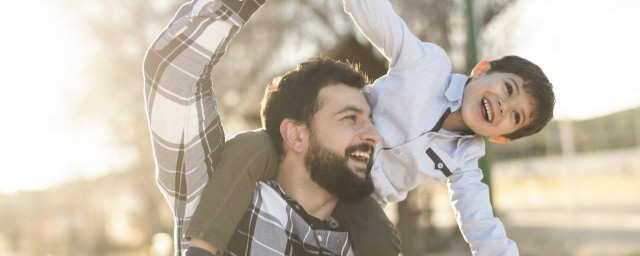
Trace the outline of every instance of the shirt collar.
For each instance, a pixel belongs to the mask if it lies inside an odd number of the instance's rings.
[[[468,76],[459,74],[451,74],[447,88],[445,92],[445,96],[450,103],[451,112],[455,112],[461,107],[462,103],[464,88],[468,79]]]
[[[469,78],[468,76],[459,74],[452,74],[450,77],[445,94],[446,99],[449,101],[451,113],[459,110],[462,104],[463,95],[465,86]],[[474,134],[460,134],[453,132],[448,131],[444,134],[447,136],[466,138],[471,138],[477,136]]]

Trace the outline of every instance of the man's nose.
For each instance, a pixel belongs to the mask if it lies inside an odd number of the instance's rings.
[[[374,145],[378,144],[381,140],[380,133],[379,135],[378,131],[371,121],[368,121],[366,125],[363,128],[361,132],[361,139],[368,142],[372,143]]]

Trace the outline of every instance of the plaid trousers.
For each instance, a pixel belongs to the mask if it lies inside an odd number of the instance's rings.
[[[259,7],[264,4],[264,0],[195,0],[182,6],[169,24],[150,47],[145,57],[143,68],[145,105],[151,136],[156,170],[156,183],[171,209],[174,217],[174,247],[176,255],[182,255],[188,246],[188,242],[183,234],[199,201],[203,189],[213,171],[213,160],[221,149],[225,139],[217,109],[217,103],[210,74],[212,68],[224,54],[226,47],[236,33]]]

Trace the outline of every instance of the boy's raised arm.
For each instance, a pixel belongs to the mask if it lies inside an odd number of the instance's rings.
[[[455,172],[448,178],[447,183],[449,191],[450,200],[458,226],[465,240],[469,245],[474,256],[512,256],[519,255],[517,246],[515,242],[508,238],[504,226],[500,220],[494,216],[490,200],[489,188],[486,184],[482,182],[483,175],[478,165],[478,159],[484,155],[484,153],[469,154],[461,167],[462,169]]]
[[[388,0],[344,0],[344,9],[350,16],[359,29],[367,38],[383,55],[390,63],[390,67],[402,67],[413,66],[420,62],[424,62],[426,58],[425,53],[423,49],[421,40],[411,33],[405,22],[396,13]]]

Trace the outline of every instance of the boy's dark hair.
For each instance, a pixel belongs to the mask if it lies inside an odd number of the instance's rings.
[[[555,96],[553,90],[552,85],[540,67],[533,63],[523,58],[516,56],[506,56],[496,60],[490,61],[491,67],[487,72],[497,72],[514,74],[519,76],[524,80],[523,89],[531,96],[533,107],[529,124],[512,133],[503,136],[511,140],[516,140],[516,139],[532,135],[538,132],[547,125],[548,122],[553,118],[553,114],[555,102]]]
[[[282,138],[280,132],[280,124],[286,117],[300,123],[310,125],[313,115],[322,107],[322,103],[317,100],[319,92],[324,87],[341,83],[360,89],[364,87],[368,82],[366,75],[360,72],[358,66],[338,61],[323,57],[315,57],[299,64],[295,69],[275,78],[266,88],[262,102],[261,113],[262,124],[274,142],[279,154],[283,154]]]

